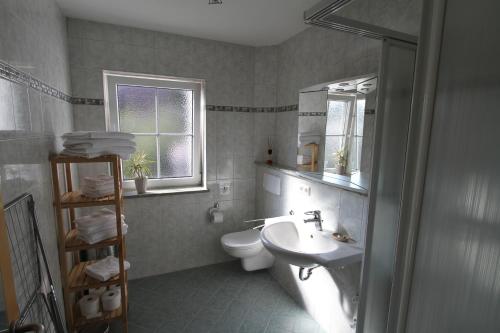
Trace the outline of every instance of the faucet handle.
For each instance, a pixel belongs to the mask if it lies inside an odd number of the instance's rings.
[[[315,211],[308,211],[303,214],[308,215],[314,215],[315,217],[319,217],[321,215],[321,211],[317,210],[313,210]]]

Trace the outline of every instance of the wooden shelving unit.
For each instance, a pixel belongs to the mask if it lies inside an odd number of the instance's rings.
[[[111,155],[94,158],[85,158],[60,155],[55,155],[50,158],[52,172],[53,188],[58,234],[59,259],[62,278],[66,318],[69,332],[74,333],[86,327],[116,320],[121,320],[123,325],[123,332],[128,333],[128,323],[127,312],[128,297],[127,274],[124,268],[126,252],[125,242],[121,227],[123,208],[121,159],[115,155]],[[117,236],[94,244],[89,244],[77,238],[77,232],[74,222],[76,209],[80,208],[111,205],[115,207],[116,217]],[[79,163],[109,163],[114,179],[114,195],[96,199],[85,197],[78,190],[74,189],[72,176],[71,165]],[[121,292],[121,307],[115,311],[107,312],[102,311],[102,316],[90,319],[81,316],[76,302],[87,289],[120,284]],[[116,246],[120,265],[120,274],[104,282],[99,281],[90,277],[85,274],[85,267],[94,261],[80,261],[80,251],[91,249],[105,248],[109,246]],[[66,193],[60,189],[64,184]]]
[[[318,170],[318,161],[319,149],[319,145],[315,143],[309,143],[311,144],[306,144],[304,147],[311,150],[311,162],[308,164],[298,164],[296,168],[300,171],[307,171],[314,172]]]

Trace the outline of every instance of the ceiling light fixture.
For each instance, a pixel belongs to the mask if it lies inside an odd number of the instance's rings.
[[[222,4],[222,0],[209,0],[209,5],[218,4]]]

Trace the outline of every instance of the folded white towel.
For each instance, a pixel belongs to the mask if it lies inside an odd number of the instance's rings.
[[[73,221],[76,225],[78,229],[86,229],[97,228],[104,225],[116,225],[116,214],[111,209],[103,208],[98,211],[92,214],[83,216],[78,218]],[[126,216],[121,215],[123,221]]]
[[[82,226],[84,225],[78,225],[77,228],[78,232],[82,234],[86,234],[88,235],[101,232],[102,231],[106,231],[112,229],[116,229],[116,220],[111,220],[109,221],[105,221],[107,222],[100,224],[88,225]],[[125,219],[123,217],[122,219],[122,223],[123,223]]]
[[[94,131],[74,131],[76,132],[71,132],[63,134],[62,137],[65,139],[122,139],[127,139],[131,140],[135,138],[133,134],[122,132],[116,132]]]
[[[92,198],[99,198],[112,195],[116,192],[115,191],[113,187],[109,188],[105,188],[97,190],[93,190],[83,186],[81,190],[83,195]]]
[[[134,141],[127,139],[65,139],[63,145],[65,147],[76,149],[96,148],[117,147],[135,147],[136,143]]]
[[[98,153],[120,154],[123,153],[129,154],[135,152],[136,148],[133,146],[121,146],[117,147],[111,146],[106,146],[108,147],[96,148],[81,148],[77,149],[71,148],[65,148],[64,151],[68,151],[69,152],[85,154]]]
[[[77,228],[78,234],[80,235],[87,236],[91,236],[96,235],[107,232],[114,231],[116,232],[116,221],[113,223],[104,225],[96,227],[88,228]],[[127,224],[125,224],[123,220],[122,223],[122,227]]]
[[[115,211],[108,208],[100,208],[100,209],[88,215],[80,217],[83,219],[89,217],[98,217],[103,216],[114,215],[115,213]],[[77,218],[75,221],[78,220]]]
[[[104,259],[100,260],[95,263],[86,266],[85,273],[91,277],[98,280],[103,282],[108,280],[119,273],[119,259],[113,256],[109,256]],[[130,267],[130,263],[124,260],[124,267],[127,271]]]
[[[72,156],[76,156],[90,158],[96,157],[104,155],[118,155],[125,160],[129,159],[131,154],[135,152],[136,148],[131,146],[126,147],[115,147],[97,148],[75,149],[66,148],[60,153],[62,154]]]
[[[114,180],[113,176],[105,175],[98,175],[96,176],[88,177],[84,177],[83,182],[85,185],[97,187],[95,186],[114,184]]]
[[[98,232],[89,233],[85,233],[78,231],[78,239],[80,239],[89,244],[94,244],[110,238],[116,237],[117,233],[116,226],[110,227],[112,228],[102,230]],[[124,223],[122,225],[122,235],[126,235],[128,231],[128,225]]]

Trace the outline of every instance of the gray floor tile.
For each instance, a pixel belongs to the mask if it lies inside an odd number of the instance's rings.
[[[130,299],[129,332],[134,333],[150,332],[159,333],[198,333],[321,333],[319,326],[279,285],[267,271],[249,272],[243,271],[238,261],[203,267],[130,281],[129,290]],[[121,331],[113,328],[113,333]]]

